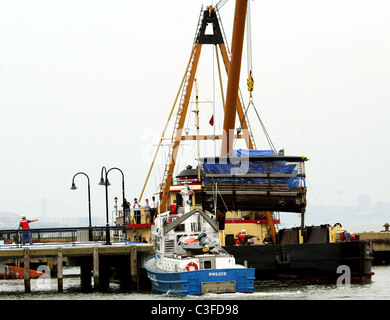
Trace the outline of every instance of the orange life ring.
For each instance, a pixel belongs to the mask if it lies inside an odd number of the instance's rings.
[[[188,271],[190,271],[190,267],[192,266],[196,269],[194,270],[198,270],[198,265],[196,263],[192,262],[191,262],[187,264],[186,269]]]

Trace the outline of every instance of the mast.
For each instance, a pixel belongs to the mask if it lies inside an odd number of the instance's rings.
[[[196,116],[196,124],[197,136],[199,136],[199,116],[198,97],[198,87],[196,79],[195,80],[196,98],[196,110],[194,111]],[[201,177],[200,170],[200,155],[199,144],[200,142],[198,138],[197,141],[197,153],[198,169],[197,167],[198,175],[198,180],[199,182]]]
[[[227,156],[233,149],[233,144],[235,123],[236,109],[238,94],[240,75],[242,52],[245,27],[245,22],[247,7],[247,0],[236,0],[235,13],[232,40],[232,44],[230,65],[228,75],[228,81],[226,103],[226,108],[224,117],[223,134],[221,156]]]
[[[168,157],[168,162],[166,163],[162,185],[162,191],[160,205],[160,212],[164,212],[166,210],[170,186],[172,185],[173,174],[176,162],[176,158],[178,153],[178,149],[180,144],[182,135],[190,97],[192,90],[197,67],[202,46],[201,44],[195,44],[193,48],[192,54],[190,59],[191,63],[191,69],[185,83],[185,88],[182,94],[182,97],[176,119],[169,152]]]

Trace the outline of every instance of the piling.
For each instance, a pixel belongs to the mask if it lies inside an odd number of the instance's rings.
[[[81,287],[83,291],[90,291],[92,287],[91,280],[91,274],[92,266],[90,261],[83,261],[80,263],[80,267],[81,275],[80,273],[81,283]]]
[[[96,245],[93,249],[93,271],[94,285],[94,289],[98,290],[99,288],[100,283],[99,280],[99,257],[98,248]]]
[[[58,292],[63,292],[63,252],[61,247],[58,247],[57,256],[57,272],[58,288]]]
[[[24,281],[25,291],[26,293],[30,293],[31,291],[30,270],[30,252],[28,248],[25,248],[24,251]]]
[[[138,284],[138,274],[137,255],[137,249],[135,245],[132,245],[131,248],[130,261],[131,275],[132,287],[137,289],[137,290],[139,289]]]

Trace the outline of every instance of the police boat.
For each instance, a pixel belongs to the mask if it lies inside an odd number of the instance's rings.
[[[190,189],[186,184],[181,192],[183,199],[184,210],[173,217],[169,212],[159,214],[156,219],[152,231],[155,248],[155,254],[146,260],[144,265],[153,288],[158,292],[182,295],[198,295],[211,292],[216,293],[241,292],[249,293],[254,291],[255,269],[236,264],[234,256],[227,253],[220,244],[219,229],[215,217],[199,209],[190,209],[189,199]]]

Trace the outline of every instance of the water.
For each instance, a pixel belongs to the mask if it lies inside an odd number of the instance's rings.
[[[129,292],[121,292],[118,284],[112,283],[108,292],[91,292],[87,293],[80,291],[80,278],[77,276],[78,268],[64,268],[64,292],[60,293],[57,292],[57,279],[31,279],[31,293],[24,293],[24,282],[22,279],[10,280],[0,280],[0,300],[94,300],[145,300],[149,301],[166,300],[218,300],[225,301],[260,300],[390,300],[390,266],[374,266],[371,270],[375,273],[370,284],[355,284],[338,286],[334,284],[311,284],[304,281],[287,281],[279,280],[255,281],[255,292],[250,294],[243,293],[225,294],[208,294],[200,296],[194,296],[180,297],[172,295],[168,295],[152,292],[133,293]]]

